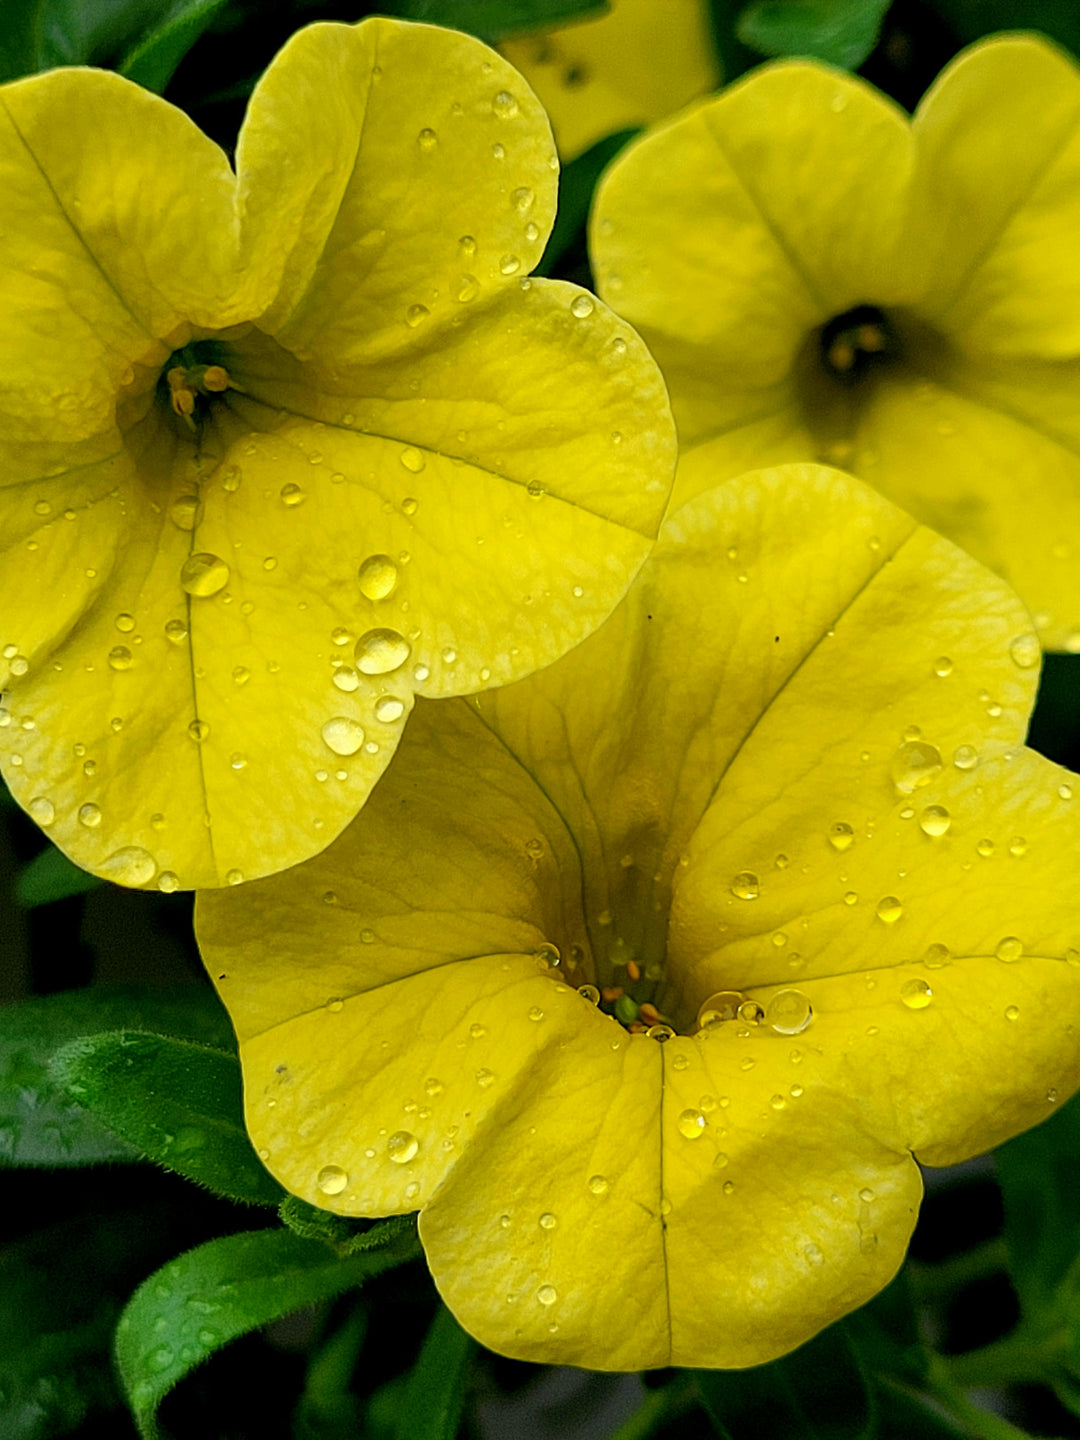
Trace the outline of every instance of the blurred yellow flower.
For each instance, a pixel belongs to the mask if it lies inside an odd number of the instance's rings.
[[[1010,35],[975,45],[944,71],[911,120],[864,82],[809,62],[771,65],[643,138],[621,155],[600,186],[592,218],[592,255],[601,294],[643,331],[669,383],[683,454],[677,498],[753,465],[814,457],[850,468],[1009,580],[1032,610],[1047,647],[1080,650],[1080,279],[1074,253],[1080,221],[1080,77],[1073,62],[1039,39]]]
[[[855,480],[808,464],[757,473],[705,492],[672,515],[626,600],[595,635],[549,669],[502,691],[420,707],[395,761],[360,817],[322,856],[280,876],[198,897],[199,943],[239,1034],[250,1133],[272,1172],[305,1200],[342,1213],[375,1216],[420,1209],[420,1235],[438,1288],[463,1325],[491,1348],[522,1359],[606,1368],[754,1365],[789,1350],[884,1286],[901,1262],[922,1193],[918,1165],[958,1161],[1041,1119],[1080,1082],[1079,780],[1022,746],[1040,652],[1023,606],[998,578]]]
[[[210,886],[271,872],[317,852],[353,817],[392,754],[416,693],[439,697],[506,682],[554,659],[606,617],[648,551],[666,497],[675,446],[660,376],[632,331],[584,292],[563,283],[527,280],[553,221],[558,166],[546,117],[518,75],[493,51],[458,33],[376,19],[356,26],[315,25],[295,35],[257,86],[238,144],[237,169],[180,111],[113,74],[74,69],[33,77],[0,90],[0,175],[6,204],[0,255],[0,467],[4,551],[0,567],[0,682],[10,692],[0,722],[2,773],[21,804],[78,863],[128,885]]]
[[[610,11],[604,15],[502,43],[501,52],[523,73],[549,113],[561,156],[568,161],[608,134],[658,120],[721,83],[711,31],[708,0],[666,0],[661,6],[654,0],[612,0]]]

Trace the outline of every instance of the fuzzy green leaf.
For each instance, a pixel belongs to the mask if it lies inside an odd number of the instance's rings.
[[[464,1399],[464,1384],[467,1371],[476,1350],[476,1344],[444,1306],[440,1305],[404,1390],[398,1415],[397,1440],[453,1440],[457,1432]]]
[[[150,90],[162,93],[180,62],[225,6],[229,0],[188,0],[159,25],[148,32],[124,58],[118,67],[121,74]]]
[[[254,1153],[244,1127],[240,1071],[236,1057],[228,1052],[147,1032],[121,1030],[78,1039],[56,1054],[52,1066],[53,1075],[70,1097],[149,1158],[222,1196],[238,1201],[277,1205],[284,1193]]]
[[[156,1410],[162,1399],[188,1372],[233,1339],[297,1309],[333,1297],[375,1275],[411,1259],[418,1252],[414,1229],[391,1221],[379,1229],[387,1244],[342,1259],[319,1241],[305,1239],[284,1228],[241,1233],[214,1240],[184,1254],[151,1277],[134,1293],[117,1326],[115,1350],[119,1373],[143,1440],[157,1440]]]
[[[19,870],[15,885],[15,896],[19,905],[27,909],[50,903],[101,887],[104,883],[100,878],[84,870],[53,846],[49,846]]]
[[[892,0],[753,0],[740,15],[736,28],[739,41],[767,56],[808,56],[849,70],[858,69],[876,45],[884,17]]]
[[[77,990],[34,999],[0,1011],[0,1165],[67,1166],[140,1159],[138,1152],[70,1098],[51,1075],[48,1065],[56,1052],[74,1039],[124,1025],[154,1030],[192,1040],[225,1046],[231,1044],[231,1027],[223,1008],[210,989],[193,985],[167,989],[131,985]]]

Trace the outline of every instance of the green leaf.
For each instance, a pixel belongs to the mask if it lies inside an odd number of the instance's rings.
[[[491,44],[514,34],[547,28],[585,17],[595,17],[610,10],[609,0],[383,0],[379,11],[403,18],[447,26],[470,33]]]
[[[874,1385],[874,1396],[878,1418],[877,1433],[883,1440],[889,1440],[893,1437],[904,1440],[969,1440],[973,1432],[950,1418],[936,1401],[927,1396],[914,1393],[887,1381],[882,1381]]]
[[[118,1370],[143,1440],[157,1440],[156,1409],[165,1395],[192,1369],[230,1341],[292,1311],[335,1296],[373,1276],[413,1258],[418,1251],[414,1229],[390,1224],[385,1231],[388,1244],[341,1259],[319,1241],[307,1240],[284,1228],[249,1232],[219,1238],[186,1253],[149,1278],[134,1294],[118,1323],[115,1346]]]
[[[906,1264],[889,1285],[845,1322],[849,1337],[857,1349],[867,1373],[877,1376],[889,1375],[909,1384],[922,1385],[930,1371],[932,1357],[922,1341]]]
[[[244,1129],[240,1067],[235,1054],[147,1032],[122,1029],[80,1039],[56,1053],[52,1065],[53,1075],[71,1098],[97,1116],[107,1127],[151,1159],[218,1194],[237,1201],[277,1205],[285,1193],[257,1158]]]
[[[397,1440],[453,1440],[457,1432],[464,1400],[464,1384],[467,1372],[477,1347],[475,1342],[461,1327],[446,1307],[440,1304],[402,1396],[397,1425]]]
[[[77,990],[34,999],[0,1011],[0,1165],[64,1166],[136,1160],[139,1154],[68,1097],[49,1072],[49,1063],[56,1051],[73,1039],[111,1027],[128,1025],[220,1045],[231,1044],[231,1028],[226,1012],[209,987],[189,986],[165,989],[133,985]]]
[[[150,90],[162,93],[180,62],[225,6],[229,0],[186,0],[176,11],[161,24],[150,30],[124,58],[118,67],[121,74]]]
[[[870,1440],[876,1429],[875,1403],[846,1321],[839,1321],[794,1352],[770,1364],[743,1371],[696,1371],[697,1381],[704,1404],[719,1434],[729,1440],[830,1440]]]
[[[554,226],[543,255],[536,269],[538,275],[549,275],[585,226],[596,185],[602,172],[619,151],[641,131],[636,128],[629,128],[605,137],[563,168],[560,176],[558,209]]]
[[[49,846],[19,870],[15,885],[15,896],[19,905],[27,909],[54,902],[101,887],[104,883],[101,879],[77,866],[65,855],[53,846]]]
[[[5,0],[0,9],[0,82],[5,82],[35,71],[38,67],[41,15],[44,0]]]
[[[767,56],[807,56],[847,69],[855,69],[863,63],[876,45],[883,20],[892,0],[755,0],[742,11],[736,26],[737,36],[742,43]]]
[[[130,43],[143,27],[161,22],[163,5],[161,0],[60,0],[48,0],[42,10],[38,69],[55,66],[104,62],[122,46]]]
[[[934,0],[933,8],[952,28],[963,43],[973,41],[985,35],[1002,30],[1024,29],[1038,31],[1080,55],[1080,11],[1076,5],[1064,0]]]
[[[1009,1254],[1012,1278],[1026,1319],[1035,1319],[1056,1309],[1058,1288],[1080,1254],[1080,1188],[1075,1181],[1080,1163],[1080,1097],[1075,1097],[1043,1123],[999,1147],[995,1154],[997,1175],[1004,1201],[1006,1242]]]

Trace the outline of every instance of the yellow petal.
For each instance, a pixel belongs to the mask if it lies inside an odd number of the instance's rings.
[[[1080,347],[1080,281],[1075,270],[1073,241],[1080,219],[1080,74],[1071,58],[1036,36],[996,36],[968,49],[941,76],[920,106],[913,124],[918,158],[916,182],[920,211],[910,242],[927,250],[929,286],[917,309],[968,352],[1060,358],[1075,355]]]
[[[550,115],[561,155],[568,161],[611,132],[657,121],[720,83],[707,7],[701,0],[670,0],[661,9],[651,0],[613,0],[608,14],[504,42],[502,52],[524,74]]]
[[[11,292],[11,406],[35,396],[13,428],[13,480],[0,498],[7,549],[0,584],[0,683],[10,686],[14,723],[0,736],[0,766],[12,790],[78,863],[126,884],[200,887],[239,882],[297,862],[326,845],[358,810],[390,759],[416,694],[453,695],[516,679],[564,653],[604,620],[649,550],[668,492],[675,443],[661,379],[639,338],[594,299],[572,285],[527,280],[554,213],[551,135],[538,105],[504,61],[457,33],[379,20],[299,32],[263,79],[241,137],[239,194],[224,156],[177,111],[116,77],[68,71],[6,88],[10,180],[21,205],[15,256],[49,284]],[[442,141],[416,129],[417,77],[438,76]],[[466,223],[477,276],[466,295],[458,286]],[[80,105],[102,117],[92,143],[71,118]],[[38,210],[45,240],[26,250]]]
[[[429,331],[462,319],[465,305],[511,286],[538,262],[554,219],[558,167],[549,125],[537,100],[512,67],[484,45],[458,32],[376,18],[354,27],[332,24],[313,25],[294,35],[254,91],[237,152],[242,212],[250,246],[280,273],[278,295],[260,325],[303,359],[360,360],[427,348]]]
[[[472,699],[421,707],[394,764],[360,818],[316,860],[248,887],[199,897],[199,942],[240,1034],[250,1131],[274,1172],[306,1199],[345,1213],[386,1214],[419,1206],[427,1258],[447,1304],[486,1345],[522,1358],[603,1368],[755,1364],[785,1352],[880,1289],[900,1264],[921,1191],[911,1151],[936,1164],[972,1153],[1033,1122],[1080,1083],[1079,907],[1070,881],[1080,840],[1072,777],[1022,747],[1040,653],[1023,608],[1000,580],[852,479],[811,466],[790,466],[715,488],[674,514],[625,602],[592,638],[528,681]],[[573,988],[582,983],[637,985],[629,960],[679,1035],[665,1043],[626,1033]],[[739,988],[751,1008],[742,1019],[697,1031],[698,1007],[718,988]]]
[[[679,374],[707,371],[715,392],[713,424],[725,425],[760,408],[760,393],[786,378],[807,331],[870,297],[881,303],[902,301],[913,294],[915,258],[899,247],[913,156],[909,127],[899,111],[864,83],[811,64],[793,62],[768,67],[640,138],[619,155],[600,184],[590,224],[590,249],[601,295],[644,334],[680,403]]]

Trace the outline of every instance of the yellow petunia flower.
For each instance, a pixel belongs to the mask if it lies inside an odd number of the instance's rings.
[[[922,1193],[918,1165],[957,1162],[1040,1120],[1080,1082],[1079,780],[1023,746],[1040,651],[1020,601],[991,573],[852,478],[809,465],[756,473],[706,492],[669,517],[653,555],[606,626],[551,668],[503,691],[423,707],[364,813],[323,855],[284,875],[199,897],[197,923],[204,956],[239,1033],[249,1130],[268,1166],[289,1189],[323,1208],[372,1217],[415,1209],[435,1283],[463,1325],[491,1348],[524,1359],[605,1368],[754,1365],[787,1351],[882,1288],[901,1263]]]
[[[653,0],[612,0],[609,13],[502,43],[501,52],[522,72],[549,112],[561,156],[568,161],[611,133],[659,120],[720,83],[707,0],[667,0],[660,6]]]
[[[508,681],[552,661],[604,619],[648,551],[666,496],[675,447],[661,379],[635,334],[581,289],[527,278],[553,222],[558,171],[549,126],[535,98],[503,59],[463,34],[379,19],[355,26],[313,25],[292,38],[256,88],[239,141],[235,165],[178,110],[111,73],[66,69],[0,89],[0,186],[6,199],[0,247],[0,519],[0,682],[10,693],[0,717],[0,767],[15,796],[79,864],[129,885],[212,886],[285,867],[324,847],[356,812],[392,755],[416,694],[445,697]]]
[[[971,47],[943,73],[911,119],[862,81],[809,62],[771,65],[643,138],[619,157],[600,186],[592,218],[592,255],[601,294],[641,330],[660,362],[671,391],[683,456],[675,496],[682,498],[753,465],[816,457],[849,468],[1009,580],[1031,609],[1046,647],[1080,651],[1080,281],[1073,250],[1080,219],[1080,77],[1073,62],[1041,40],[1008,35]]]

